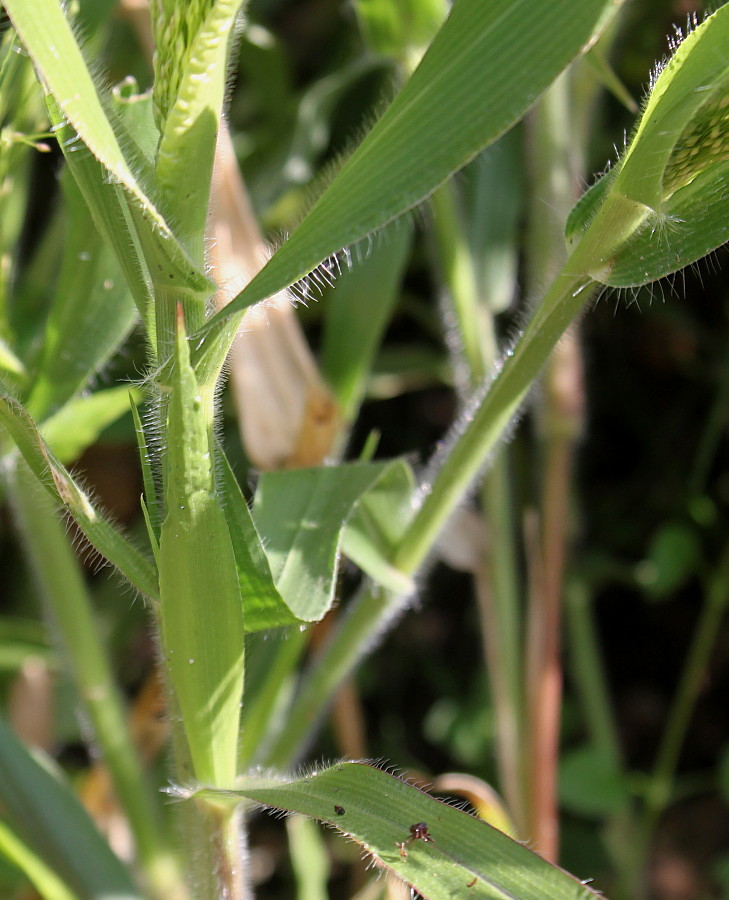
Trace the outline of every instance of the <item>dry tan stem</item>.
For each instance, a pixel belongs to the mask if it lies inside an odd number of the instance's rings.
[[[53,728],[54,678],[45,660],[38,656],[29,656],[23,662],[16,677],[10,686],[7,711],[8,721],[17,735],[26,743],[47,751],[51,750]]]
[[[574,448],[582,430],[584,401],[581,357],[577,333],[569,332],[552,355],[545,377],[545,459],[539,536],[533,535],[530,550],[530,606],[527,657],[528,720],[530,727],[529,835],[541,855],[554,863],[558,858],[558,814],[556,790],[559,755],[559,732],[562,686],[561,642],[560,637],[564,566],[569,535],[569,497]]]
[[[291,468],[318,464],[328,455],[341,425],[337,404],[321,377],[300,326],[289,294],[280,294],[248,312],[230,354],[230,376],[233,393],[238,410],[242,439],[250,460],[261,469]],[[257,225],[237,166],[227,129],[222,128],[219,137],[211,209],[210,233],[213,241],[211,256],[219,288],[216,303],[220,308],[236,295],[266,262],[265,246]]]

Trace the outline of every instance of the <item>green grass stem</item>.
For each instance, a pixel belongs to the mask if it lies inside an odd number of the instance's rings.
[[[286,691],[286,686],[292,679],[310,638],[309,631],[295,627],[287,630],[287,635],[280,643],[272,661],[251,697],[244,699],[241,723],[241,730],[238,748],[238,767],[241,772],[246,771],[258,758],[265,746],[265,738],[275,726],[274,721],[280,713],[282,697]]]
[[[589,299],[592,280],[581,273],[573,274],[569,267],[565,267],[553,283],[512,353],[508,354],[501,370],[453,436],[434,468],[433,475],[421,484],[422,502],[393,558],[393,565],[406,574],[414,574],[424,562],[440,532],[487,463],[505,434],[509,432],[525,397],[555,344]]]
[[[523,746],[523,681],[521,669],[521,631],[519,622],[522,615],[517,584],[515,534],[511,509],[509,457],[504,448],[497,453],[492,466],[486,474],[480,495],[482,508],[488,527],[488,545],[482,548],[482,564],[474,574],[480,615],[482,636],[496,718],[496,752],[500,785],[507,799],[512,817],[523,823],[523,770],[519,748]],[[431,200],[438,267],[450,302],[459,344],[468,372],[468,392],[475,390],[497,363],[497,346],[494,321],[490,308],[480,300],[472,253],[466,238],[454,182],[448,182],[436,191]]]
[[[581,699],[581,713],[584,718],[590,740],[601,756],[615,772],[621,772],[623,767],[618,736],[599,643],[589,597],[582,582],[573,579],[568,582],[565,593],[565,619],[571,664],[576,687]]]
[[[484,549],[483,570],[475,573],[476,594],[479,608],[482,637],[496,718],[495,750],[500,785],[518,829],[523,830],[522,802],[524,774],[519,751],[523,743],[524,692],[521,663],[522,615],[518,583],[516,538],[512,510],[510,458],[503,447],[496,455],[493,466],[486,475],[481,491],[481,504],[489,529],[488,547]]]
[[[488,461],[512,423],[529,388],[561,334],[579,313],[591,295],[591,278],[564,269],[556,279],[513,352],[508,355],[502,368],[464,423],[432,479],[422,486],[423,501],[393,558],[393,564],[407,575],[414,575],[425,562],[439,534]],[[409,598],[368,586],[361,591],[305,677],[290,717],[266,759],[268,766],[284,766],[291,763],[328,704],[336,688],[391,620],[406,607]]]
[[[275,768],[285,768],[293,764],[299,757],[311,732],[316,726],[336,691],[374,639],[403,608],[403,598],[393,593],[381,590],[370,583],[364,587],[354,599],[304,678],[285,725],[274,741],[265,757],[265,765]]]
[[[687,737],[693,714],[704,684],[706,674],[720,631],[720,626],[729,602],[729,549],[724,554],[706,587],[706,595],[684,664],[645,793],[645,804],[632,845],[632,857],[622,871],[623,879],[615,893],[617,898],[640,897],[644,896],[644,879],[650,843],[660,818],[674,796],[677,769],[681,752]]]
[[[493,323],[487,309],[479,305],[477,281],[470,249],[463,225],[454,183],[450,180],[440,187],[432,196],[430,201],[438,267],[451,304],[463,358],[468,367],[469,383],[472,388],[481,383],[491,369],[496,357]]]

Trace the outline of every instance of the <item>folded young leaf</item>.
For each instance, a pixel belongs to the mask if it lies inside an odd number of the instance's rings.
[[[225,499],[224,508],[237,565],[245,628],[248,633],[295,624],[300,624],[302,620],[296,617],[286,604],[276,588],[269,563],[248,506],[222,448],[218,448],[218,463],[216,473],[220,493]]]
[[[34,421],[25,408],[13,398],[6,394],[0,394],[0,423],[6,428],[21,454],[35,476],[62,508],[70,514],[91,545],[107,560],[141,593],[150,598],[156,598],[158,594],[156,571],[149,561],[94,505],[92,501],[52,452],[42,437]]]
[[[363,763],[347,762],[293,779],[267,780],[251,777],[238,789],[225,794],[229,799],[249,800],[275,809],[299,813],[325,822],[360,845],[379,865],[391,871],[429,900],[451,900],[455,897],[503,900],[514,898],[521,900],[590,900],[598,895],[564,871],[548,863],[522,845],[462,810],[446,804],[388,773]],[[212,792],[204,791],[202,796],[217,796]]]
[[[343,530],[361,497],[376,484],[390,468],[391,463],[355,463],[346,465],[264,473],[259,480],[252,513],[256,528],[262,539],[277,590],[295,616],[306,622],[320,621],[334,600],[340,545]]]
[[[226,85],[228,52],[233,33],[233,24],[242,0],[218,0],[214,2],[167,4],[158,0],[151,7],[156,42],[154,94],[161,134],[156,163],[157,184],[167,216],[175,223],[178,237],[196,262],[203,267],[204,235],[208,212],[213,162]]]

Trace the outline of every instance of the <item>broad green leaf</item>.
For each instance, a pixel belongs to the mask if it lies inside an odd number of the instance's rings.
[[[458,0],[415,72],[291,237],[241,293],[206,326],[225,329],[224,320],[306,276],[322,261],[364,238],[424,200],[436,187],[521,118],[537,97],[590,41],[618,4],[601,0],[494,0]]]
[[[73,462],[79,458],[83,451],[94,443],[105,429],[129,411],[130,395],[138,394],[127,385],[123,385],[76,398],[63,406],[60,410],[44,422],[41,427],[41,432],[46,442],[60,462],[67,464]]]
[[[375,581],[387,588],[400,594],[410,593],[413,589],[412,579],[393,567],[390,562],[393,552],[402,538],[414,512],[412,501],[415,489],[415,478],[411,468],[402,460],[392,462],[386,472],[362,498],[344,531],[342,543],[343,552]]]
[[[225,515],[215,490],[209,410],[200,392],[189,362],[189,351],[180,308],[167,425],[166,516],[162,524],[159,546],[160,614],[164,660],[181,715],[196,778],[206,784],[227,785],[235,778],[238,733],[244,669],[244,640],[243,611],[236,561]]]
[[[354,419],[363,396],[374,357],[397,300],[411,243],[411,230],[403,226],[384,236],[382,241],[364,260],[343,273],[332,290],[327,291],[322,352],[322,373],[334,392],[346,421]]]
[[[55,456],[45,442],[32,418],[21,404],[8,395],[0,393],[0,423],[9,433],[32,472],[50,494],[73,518],[91,545],[145,596],[155,598],[158,592],[156,574],[151,564],[144,556],[94,505],[89,497]]]
[[[66,886],[73,895],[91,900],[143,900],[142,894],[135,888],[127,871],[97,830],[89,816],[59,775],[51,774],[52,762],[41,763],[24,747],[4,721],[0,718],[0,799],[5,815],[18,836]]]
[[[216,472],[221,496],[225,497],[224,509],[236,559],[242,603],[245,630],[249,633],[288,625],[301,623],[281,597],[275,586],[269,563],[245,498],[223,452],[220,448]]]
[[[306,622],[319,621],[333,603],[342,530],[359,499],[387,470],[388,464],[355,464],[264,473],[259,480],[252,511],[253,519],[264,544],[266,554],[277,589],[295,616]]]
[[[464,811],[444,803],[390,774],[366,764],[352,762],[339,764],[295,779],[269,780],[260,786],[250,777],[238,791],[226,793],[231,798],[247,799],[277,809],[299,813],[327,823],[357,844],[380,865],[387,868],[429,900],[451,900],[455,897],[480,898],[484,900],[587,900],[598,895],[564,871],[549,864],[522,845]],[[418,822],[426,827],[417,832],[425,837],[416,839],[412,830]],[[201,792],[204,797],[214,792]]]
[[[725,4],[687,36],[656,80],[632,140],[617,166],[593,187],[573,211],[567,226],[568,241],[576,246],[575,255],[580,265],[596,279],[615,286],[629,286],[647,283],[690,264],[720,246],[728,237],[729,192],[725,189],[729,175],[729,99],[729,62],[725,56],[729,38],[729,5]]]

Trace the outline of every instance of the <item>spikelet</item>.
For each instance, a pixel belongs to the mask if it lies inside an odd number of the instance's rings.
[[[155,46],[153,61],[155,74],[153,95],[154,99],[155,121],[162,132],[166,119],[177,98],[182,78],[188,64],[190,52],[195,37],[215,3],[215,0],[150,0],[150,10]]]
[[[723,84],[712,92],[711,97],[703,104],[677,140],[676,149],[670,158],[665,170],[663,183],[666,197],[690,183],[700,174],[714,164],[729,160],[729,84]]]

